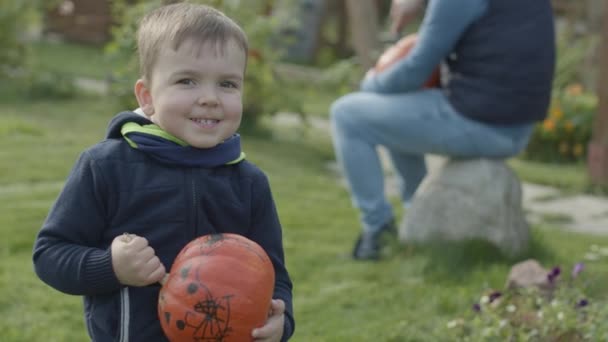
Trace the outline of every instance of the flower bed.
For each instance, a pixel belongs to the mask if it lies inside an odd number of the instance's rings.
[[[591,272],[583,272],[587,267],[585,263],[580,262],[572,266],[570,273],[564,274],[561,267],[554,267],[546,273],[546,279],[539,286],[510,288],[502,291],[489,289],[473,306],[471,310],[462,317],[448,322],[446,326],[446,336],[455,336],[464,341],[482,341],[489,340],[514,341],[608,341],[608,302],[604,295],[598,295],[597,288],[603,288],[602,281],[598,281]],[[599,261],[608,259],[608,247],[600,247],[594,245],[584,257],[589,266]],[[594,293],[597,298],[592,298]]]

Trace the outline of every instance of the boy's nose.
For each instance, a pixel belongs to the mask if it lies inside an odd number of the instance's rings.
[[[217,106],[218,104],[218,99],[217,95],[215,91],[210,89],[204,89],[200,95],[198,100],[198,104],[202,106]]]

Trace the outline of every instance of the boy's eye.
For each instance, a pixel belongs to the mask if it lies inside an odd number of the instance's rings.
[[[193,85],[194,83],[195,82],[191,79],[185,78],[186,79],[181,79],[177,81],[178,84],[189,85]]]
[[[238,88],[238,84],[236,82],[230,81],[224,81],[220,82],[220,84],[221,87],[230,88]]]

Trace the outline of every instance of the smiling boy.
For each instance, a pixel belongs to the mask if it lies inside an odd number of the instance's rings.
[[[93,341],[166,341],[157,317],[158,282],[164,277],[182,247],[198,236],[223,232],[238,233],[260,244],[273,262],[276,276],[275,289],[268,320],[265,325],[251,332],[254,341],[287,341],[295,327],[292,308],[292,284],[285,266],[281,227],[267,177],[260,169],[245,159],[237,132],[242,118],[242,99],[248,47],[246,36],[237,24],[217,10],[201,5],[178,3],[156,9],[142,19],[138,33],[138,48],[142,77],[135,83],[135,94],[144,116],[129,112],[119,113],[110,123],[105,140],[83,152],[75,165],[36,239],[33,256],[36,272],[42,280],[59,291],[84,297],[85,317],[89,335]],[[125,232],[135,237],[127,241],[121,238]]]

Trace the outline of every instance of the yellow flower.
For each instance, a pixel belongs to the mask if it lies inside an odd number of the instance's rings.
[[[563,112],[560,106],[556,105],[551,107],[550,115],[552,118],[559,119],[562,117],[563,117]]]
[[[564,128],[567,133],[570,133],[574,131],[574,125],[572,121],[571,120],[567,120],[564,124]]]
[[[581,95],[583,91],[583,88],[581,84],[579,83],[574,83],[576,84],[569,85],[565,90],[566,94],[574,96]]]
[[[555,129],[555,123],[553,119],[552,118],[548,118],[544,120],[542,125],[545,132],[553,132]]]
[[[584,148],[583,144],[579,143],[578,143],[574,145],[573,150],[573,155],[577,157],[582,156],[584,152]]]
[[[569,146],[567,142],[561,142],[559,146],[559,150],[560,154],[565,155],[569,152]]]

